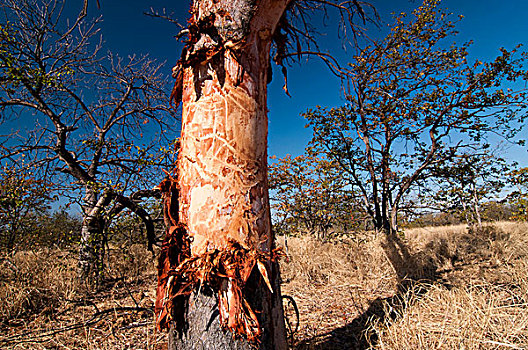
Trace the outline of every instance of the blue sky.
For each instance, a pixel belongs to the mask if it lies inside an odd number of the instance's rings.
[[[339,82],[322,63],[316,60],[290,66],[288,75],[291,98],[282,91],[282,75],[277,71],[274,75],[274,80],[269,86],[268,104],[269,108],[269,154],[281,157],[289,153],[294,155],[301,154],[310,138],[310,130],[304,127],[306,123],[299,114],[316,105],[335,106],[342,104]],[[180,56],[181,45],[175,41],[174,36],[179,30],[176,26],[162,20],[150,18],[142,14],[152,8],[159,10],[165,8],[185,26],[188,15],[189,0],[130,0],[126,2],[118,1],[100,0],[101,9],[95,8],[95,1],[91,1],[90,14],[103,16],[102,32],[107,48],[122,55],[138,53],[147,54],[162,61],[167,61],[167,72]],[[519,43],[528,44],[528,2],[524,0],[506,0],[499,2],[495,0],[444,0],[441,5],[455,14],[461,14],[465,17],[458,27],[460,34],[455,40],[460,43],[471,39],[475,41],[470,51],[472,58],[491,59],[497,55],[500,47],[511,48]],[[391,21],[391,12],[409,12],[420,4],[420,1],[396,0],[372,0],[386,25]],[[333,29],[323,39],[326,48],[334,52],[346,61],[347,53],[340,50],[340,42]],[[522,160],[527,157],[524,149],[512,149],[509,156],[527,164]],[[382,33],[373,27],[368,34],[373,37],[380,37]]]

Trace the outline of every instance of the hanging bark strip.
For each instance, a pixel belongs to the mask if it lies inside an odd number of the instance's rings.
[[[169,328],[171,322],[175,322],[177,328],[183,327],[184,319],[172,317],[183,315],[188,296],[195,290],[207,285],[217,291],[221,324],[225,328],[240,336],[244,336],[250,343],[258,343],[261,331],[256,314],[246,299],[244,292],[245,285],[256,266],[264,282],[273,294],[273,289],[269,278],[270,262],[275,262],[278,257],[282,255],[281,249],[275,249],[270,253],[246,249],[234,241],[230,241],[227,249],[210,251],[198,256],[191,256],[188,236],[184,226],[170,213],[177,213],[178,197],[177,182],[172,177],[168,176],[159,186],[164,198],[165,218],[167,226],[167,233],[158,262],[158,278],[157,297],[155,311],[157,329],[161,331]]]
[[[179,223],[178,216],[178,192],[177,183],[171,175],[167,173],[167,177],[163,180],[159,186],[163,198],[164,218],[167,229],[166,236],[162,245],[162,249],[158,259],[158,276],[157,297],[155,305],[156,324],[158,331],[167,328],[171,321],[175,322],[177,327],[182,327],[184,320],[180,318],[173,320],[173,315],[184,315],[185,301],[184,296],[176,296],[173,290],[174,282],[173,284],[174,275],[169,276],[169,273],[182,263],[184,260],[190,256],[189,247],[189,242],[184,227]]]

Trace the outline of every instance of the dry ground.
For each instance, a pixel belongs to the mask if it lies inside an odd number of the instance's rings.
[[[414,255],[405,265],[395,267],[409,272],[413,277],[398,287],[395,269],[386,258],[378,238],[367,234],[330,243],[324,243],[308,238],[280,238],[278,243],[284,246],[289,256],[282,262],[283,294],[293,297],[300,311],[299,328],[290,340],[295,349],[528,349],[528,223],[496,223],[480,232],[469,232],[465,226],[442,227],[407,230],[404,236]],[[154,260],[142,247],[135,246],[127,249],[116,249],[112,255],[103,292],[91,292],[78,283],[74,273],[75,255],[67,252],[47,250],[19,253],[14,257],[0,261],[0,349],[164,349],[165,335],[154,333],[152,309],[154,300],[155,275]],[[294,314],[289,316],[292,324],[296,323]]]

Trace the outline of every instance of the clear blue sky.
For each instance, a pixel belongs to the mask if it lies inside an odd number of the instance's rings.
[[[324,65],[316,60],[293,65],[289,70],[289,91],[293,97],[286,96],[282,90],[282,77],[279,71],[274,74],[274,81],[270,84],[268,101],[270,126],[269,131],[269,155],[283,156],[288,153],[296,155],[302,152],[310,137],[310,130],[304,128],[305,122],[299,115],[308,108],[318,105],[327,106],[335,106],[342,103],[339,81],[331,75]],[[147,53],[152,57],[167,62],[167,71],[180,56],[181,44],[177,43],[173,37],[178,31],[177,27],[162,20],[148,17],[142,14],[151,7],[160,10],[164,8],[184,25],[188,16],[189,0],[130,0],[125,2],[112,0],[100,0],[101,9],[95,8],[95,1],[91,1],[90,15],[99,14],[103,16],[102,32],[108,48],[123,55],[138,53]],[[511,48],[518,43],[523,43],[528,52],[528,0],[444,0],[441,6],[447,8],[456,15],[461,14],[465,17],[458,27],[460,33],[456,40],[461,43],[471,39],[475,42],[470,51],[472,58],[491,59],[497,55],[500,47]],[[391,22],[391,12],[409,11],[421,4],[421,1],[395,0],[372,0],[386,24]],[[335,31],[330,31],[324,39],[328,49],[335,49],[339,56],[346,58],[346,53],[339,51],[340,43]],[[515,158],[525,164],[526,150],[512,149],[510,157]],[[375,37],[382,35],[373,28],[368,35]]]

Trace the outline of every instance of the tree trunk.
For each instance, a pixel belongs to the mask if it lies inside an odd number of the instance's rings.
[[[468,207],[466,203],[462,197],[461,202],[463,209],[465,219],[468,226],[468,227],[472,226],[472,222],[473,220],[469,217],[470,213],[468,209]]]
[[[391,231],[397,234],[398,230],[398,207],[395,205],[393,205],[393,206],[390,213],[390,221]]]
[[[79,250],[79,259],[78,263],[79,269],[79,277],[89,285],[99,282],[104,256],[104,234],[105,222],[101,212],[102,207],[105,201],[104,194],[99,198],[94,190],[87,188],[83,207],[84,215],[81,230],[81,238]]]
[[[184,314],[186,326],[184,330],[179,329],[173,324],[170,328],[168,350],[193,350],[197,349],[212,350],[249,350],[255,348],[244,338],[237,338],[221,326],[217,297],[214,290],[205,287],[193,293],[187,302]],[[285,330],[282,317],[282,299],[280,293],[279,278],[275,279],[274,287],[275,293],[270,294],[267,288],[262,286],[259,282],[258,277],[255,273],[248,282],[251,286],[251,294],[248,300],[255,310],[260,311],[259,320],[263,333],[260,339],[260,349],[288,349],[285,337]],[[278,264],[274,264],[274,275],[278,277]]]
[[[482,229],[482,221],[480,213],[479,200],[475,183],[473,181],[472,185],[473,203],[473,207],[477,224],[478,230]]]
[[[101,220],[97,218],[91,218],[85,217],[82,224],[81,231],[81,238],[79,254],[79,270],[80,278],[89,283],[96,282],[100,274],[102,266],[103,234],[101,224]]]
[[[252,345],[243,337],[235,337],[227,329],[248,337],[262,349],[286,349],[287,345],[280,292],[278,265],[272,261],[274,242],[271,226],[267,179],[267,77],[272,36],[288,2],[287,0],[239,0],[199,1],[195,0],[191,9],[189,42],[180,61],[177,82],[173,93],[178,103],[181,95],[182,109],[182,129],[177,168],[177,185],[179,192],[179,213],[172,213],[172,217],[177,216],[189,242],[190,261],[199,261],[216,252],[241,250],[269,258],[255,263],[260,269],[253,268],[247,281],[227,277],[218,285],[196,284],[183,309],[184,322],[172,322],[168,349],[250,349]],[[240,290],[242,302],[248,302],[255,314],[262,334],[256,340],[236,326],[234,306],[240,300],[222,301],[221,297],[233,294],[233,290]],[[266,274],[271,282],[272,294],[267,285]]]

